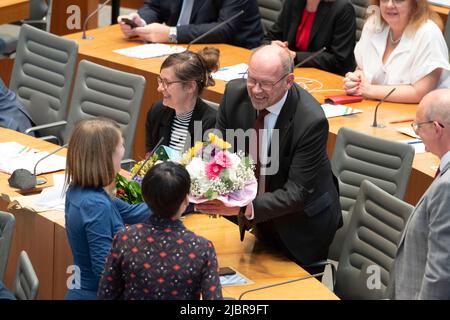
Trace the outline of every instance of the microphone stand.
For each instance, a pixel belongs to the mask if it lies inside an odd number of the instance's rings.
[[[375,110],[374,117],[372,125],[372,127],[377,128],[383,128],[386,126],[383,124],[379,124],[377,121],[377,112],[380,105],[397,89],[395,88],[393,88],[386,96],[382,98],[376,106]]]
[[[147,156],[141,165],[133,175],[132,174],[131,180],[132,180],[138,175],[140,171],[146,164],[157,149],[162,143],[164,139],[164,137],[161,137],[160,139],[153,149],[149,152]]]
[[[252,289],[242,292],[238,299],[239,300],[241,300],[243,296],[249,293],[273,287],[291,283],[299,281],[301,281],[312,278],[316,278],[324,275],[325,273],[326,272],[323,272],[315,274],[306,276],[304,276],[299,278],[293,279],[286,281],[269,285],[264,286],[257,288]]]
[[[108,4],[111,0],[107,0],[102,4],[87,17],[84,22],[83,27],[82,39],[85,40],[91,40],[95,38],[92,36],[86,36],[87,23],[91,18],[93,16],[101,10],[104,6]]]
[[[299,67],[306,63],[307,62],[313,59],[326,50],[326,47],[324,47],[322,48],[300,62],[295,65],[294,68],[294,69]]]
[[[64,145],[58,148],[51,152],[47,155],[43,157],[37,161],[34,167],[33,174],[34,177],[36,177],[36,185],[39,185],[44,184],[48,181],[45,179],[37,179],[36,174],[38,164],[45,159],[65,148],[69,145],[68,144],[64,144]]]

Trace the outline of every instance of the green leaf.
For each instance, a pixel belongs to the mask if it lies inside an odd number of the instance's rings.
[[[213,200],[217,198],[219,194],[215,191],[211,189],[207,189],[209,190],[203,195],[209,200]]]

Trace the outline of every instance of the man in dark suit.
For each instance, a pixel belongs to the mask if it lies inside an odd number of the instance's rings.
[[[349,0],[285,0],[281,11],[276,21],[267,32],[264,41],[270,41],[284,47],[289,48],[291,56],[295,59],[294,63],[296,64],[304,60],[325,46],[326,50],[314,58],[305,63],[302,67],[313,67],[334,73],[343,75],[347,72],[355,70],[356,64],[354,55],[356,27],[355,9]]]
[[[266,143],[262,143],[260,156],[265,160],[269,154],[272,160],[268,167],[261,166],[260,186],[257,197],[245,209],[245,217],[252,226],[256,227],[256,236],[265,243],[274,245],[299,265],[305,266],[327,257],[328,248],[341,221],[341,215],[337,188],[326,150],[328,131],[328,122],[318,102],[307,92],[294,83],[293,64],[288,51],[274,44],[257,49],[250,58],[247,81],[241,79],[230,81],[227,86],[220,106],[216,126],[227,140],[236,146],[239,133],[254,128],[255,120],[268,111],[264,118],[264,134],[272,133],[266,136]],[[216,201],[195,206],[200,211],[227,216],[237,216],[241,208],[229,208]],[[246,144],[250,146],[258,143],[254,141]],[[236,136],[230,138],[234,131]]]
[[[263,34],[257,0],[146,0],[143,7],[136,13],[119,17],[118,21],[125,36],[130,37],[137,36],[146,41],[162,43],[187,43],[200,36],[221,22],[244,10],[242,15],[202,39],[199,43],[226,43],[242,47],[251,48],[257,47],[262,42]],[[127,18],[133,21],[139,27],[133,28],[123,22],[123,18]]]
[[[31,119],[31,117],[28,112],[18,99],[15,93],[10,90],[6,87],[0,78],[0,127],[4,127],[21,132],[23,132],[27,129],[33,126]]]

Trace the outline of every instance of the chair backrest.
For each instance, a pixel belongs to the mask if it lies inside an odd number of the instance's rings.
[[[36,274],[32,264],[26,252],[21,250],[19,257],[14,281],[12,290],[17,299],[22,300],[35,300],[37,296],[39,287],[39,281]]]
[[[215,109],[216,111],[218,110],[220,105],[218,103],[210,101],[211,100],[202,99],[203,101],[211,107]]]
[[[0,211],[0,282],[3,282],[4,274],[7,266],[12,239],[13,234],[14,230],[15,220],[15,216],[7,212]]]
[[[35,124],[39,125],[67,119],[68,106],[78,49],[78,44],[74,41],[63,38],[24,24],[21,28],[14,65],[11,78],[10,89],[15,92],[30,114]],[[53,135],[61,137],[62,128],[42,130],[41,135]]]
[[[265,32],[271,27],[273,23],[275,23],[282,8],[283,2],[283,0],[257,0],[258,4],[259,10],[261,16],[261,20],[264,32]]]
[[[351,215],[351,210],[356,200],[362,181],[366,179],[372,182],[390,194],[400,199],[404,197],[408,183],[412,167],[412,163],[414,156],[414,150],[412,146],[405,143],[378,138],[344,127],[339,130],[335,145],[331,163],[333,172],[339,180],[340,200],[344,225],[337,232],[329,250],[329,258],[336,261],[339,257],[343,242]]]
[[[360,37],[366,17],[366,11],[369,4],[369,0],[351,0],[355,10],[356,20],[356,27],[357,25],[356,32],[356,41],[359,41]]]
[[[388,193],[366,179],[361,185],[357,200],[355,204],[340,258],[336,274],[335,292],[341,299],[388,299],[389,287],[392,283],[391,275],[393,270],[398,244],[409,217],[414,207]]]
[[[82,119],[97,117],[105,117],[116,121],[121,127],[125,144],[125,158],[131,158],[134,138],[141,107],[141,103],[146,83],[144,76],[123,72],[93,63],[82,59],[79,64],[67,121],[68,122],[64,133],[64,143],[68,142],[70,135],[75,124]]]

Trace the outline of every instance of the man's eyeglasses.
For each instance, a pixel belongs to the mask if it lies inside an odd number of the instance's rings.
[[[251,87],[255,87],[258,83],[260,87],[260,88],[265,91],[271,91],[274,87],[276,85],[283,79],[288,75],[291,73],[287,73],[284,75],[278,80],[274,82],[264,81],[258,81],[248,75],[248,73],[246,73],[247,74],[247,78],[246,80],[247,82],[247,86]]]
[[[422,126],[426,124],[430,124],[434,122],[435,122],[435,120],[428,120],[430,121],[418,122],[420,123],[412,122],[411,125],[412,129],[413,127],[414,132],[418,133],[417,132],[417,130]],[[445,128],[444,125],[436,121],[438,125],[443,128]]]
[[[187,81],[178,80],[174,81],[169,81],[160,77],[161,76],[157,76],[157,81],[158,85],[161,85],[164,89],[168,89],[169,86],[175,83],[183,83]]]

